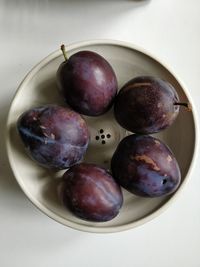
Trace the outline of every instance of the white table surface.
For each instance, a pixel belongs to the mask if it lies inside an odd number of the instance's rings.
[[[91,267],[119,267],[123,266],[128,267],[177,267],[200,267],[200,175],[199,156],[194,168],[193,174],[183,192],[170,208],[154,220],[140,227],[125,232],[110,234],[95,234],[83,233],[63,226],[52,220],[39,211],[28,200],[15,181],[7,161],[4,137],[6,118],[11,100],[20,82],[28,71],[39,61],[48,54],[57,49],[62,42],[69,43],[90,39],[116,39],[131,42],[148,50],[170,66],[174,71],[184,82],[189,90],[200,115],[200,89],[199,85],[200,73],[200,0],[146,0],[142,1],[126,0],[73,0],[0,0],[0,267],[7,267],[56,267]]]

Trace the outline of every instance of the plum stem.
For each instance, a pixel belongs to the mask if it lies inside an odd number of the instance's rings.
[[[181,102],[175,102],[174,105],[184,106],[185,107],[190,111],[192,110],[192,108],[190,104],[191,103]]]
[[[65,46],[63,43],[61,46],[61,50],[65,59],[66,62],[68,60],[66,51]]]

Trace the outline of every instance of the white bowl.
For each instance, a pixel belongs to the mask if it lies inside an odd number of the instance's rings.
[[[175,123],[168,129],[156,135],[168,145],[174,153],[180,166],[182,177],[182,182],[179,188],[173,195],[151,199],[147,198],[137,197],[123,190],[124,198],[124,204],[118,216],[114,219],[108,222],[102,223],[95,223],[82,220],[76,217],[63,207],[57,196],[57,185],[63,171],[54,172],[41,167],[31,160],[27,155],[19,138],[16,128],[16,123],[20,114],[32,107],[52,103],[65,104],[58,92],[56,81],[56,71],[63,60],[62,51],[58,50],[43,60],[29,72],[19,87],[12,103],[9,114],[7,124],[7,148],[10,164],[14,174],[19,184],[26,195],[40,210],[53,219],[67,226],[84,231],[93,232],[115,232],[129,229],[142,224],[152,219],[172,203],[176,196],[180,193],[188,178],[196,155],[197,137],[196,116],[194,110],[194,106],[192,113],[182,109]],[[123,42],[103,40],[87,41],[67,46],[68,57],[79,50],[89,50],[97,52],[107,59],[113,67],[118,78],[119,88],[130,79],[136,76],[143,75],[152,75],[165,79],[174,85],[180,97],[181,101],[192,101],[182,83],[157,59],[142,49],[139,49],[132,45]],[[114,149],[119,141],[126,133],[116,124],[111,111],[102,117],[92,118],[86,117],[91,133],[91,142],[88,153],[85,158],[86,161],[98,162],[108,167],[110,158]],[[95,136],[101,127],[106,131],[112,133],[112,137],[107,144],[103,146],[95,140]]]

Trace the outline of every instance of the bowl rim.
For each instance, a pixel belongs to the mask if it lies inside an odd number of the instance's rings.
[[[52,219],[64,225],[74,229],[86,232],[95,233],[111,233],[124,231],[142,225],[156,217],[166,210],[173,201],[175,201],[180,194],[183,190],[191,175],[193,171],[196,160],[199,143],[199,130],[197,120],[197,112],[190,94],[182,80],[174,74],[174,72],[170,66],[170,68],[163,62],[154,55],[145,49],[134,44],[127,42],[118,40],[108,39],[94,39],[84,41],[76,42],[66,45],[70,50],[76,49],[80,49],[85,46],[92,45],[110,45],[119,46],[133,50],[135,50],[149,57],[164,67],[175,79],[180,85],[192,106],[192,110],[194,123],[194,149],[193,154],[189,168],[181,185],[173,195],[161,206],[144,217],[133,222],[117,226],[112,226],[98,227],[98,224],[94,226],[88,226],[83,224],[70,221],[63,218],[44,206],[38,201],[33,198],[26,189],[26,186],[18,178],[17,172],[11,155],[12,151],[10,141],[10,135],[9,131],[12,112],[12,107],[14,106],[15,100],[22,87],[31,80],[34,75],[44,66],[53,59],[58,57],[61,53],[60,48],[50,54],[44,58],[31,69],[19,85],[17,89],[11,102],[9,112],[7,117],[7,121],[5,131],[5,140],[7,151],[8,160],[12,171],[17,182],[29,200],[41,211],[46,215]]]

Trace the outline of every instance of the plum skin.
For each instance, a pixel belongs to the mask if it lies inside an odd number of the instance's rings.
[[[33,108],[23,113],[19,118],[17,122],[17,129],[24,145],[30,157],[44,167],[56,169],[65,169],[75,164],[81,160],[87,149],[89,141],[89,132],[86,124],[82,117],[77,113],[70,109],[55,105],[46,105],[39,107]]]
[[[179,113],[179,106],[174,104],[179,102],[179,98],[177,93],[174,87],[169,83],[159,78],[148,76],[140,76],[131,80],[125,84],[119,92],[114,105],[114,109],[115,117],[119,124],[126,129],[134,133],[142,134],[146,134],[155,133],[165,129],[172,125]]]
[[[157,197],[167,195],[173,193],[178,187],[181,181],[180,169],[176,160],[170,149],[158,139],[147,135],[135,135],[135,134],[124,138],[119,144],[113,155],[111,162],[111,167],[113,176],[119,184],[133,194],[144,197]]]
[[[82,114],[90,116],[98,116],[104,113],[109,110],[112,105],[118,89],[117,80],[115,73],[111,66],[103,57],[96,53],[91,51],[81,51],[72,55],[68,60],[63,62],[59,67],[57,73],[57,77],[58,85],[64,97],[66,102],[76,111]]]
[[[82,219],[97,222],[103,222],[108,221],[112,219],[117,216],[121,207],[123,202],[123,198],[120,186],[116,183],[112,176],[103,168],[95,164],[85,163],[81,163],[72,167],[63,175],[62,186],[60,197],[65,206],[71,210],[76,216]]]

